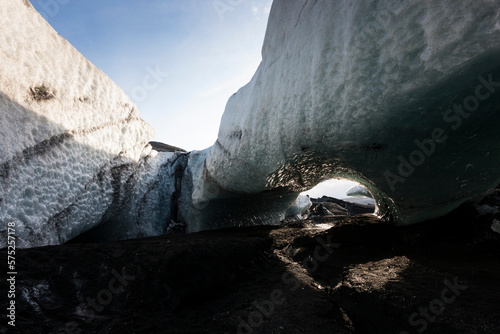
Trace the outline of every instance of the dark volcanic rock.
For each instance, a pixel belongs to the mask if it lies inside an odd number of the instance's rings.
[[[17,298],[18,316],[16,327],[19,333],[62,333],[67,328],[79,327],[83,333],[95,333],[97,329],[108,328],[115,333],[129,332],[126,328],[138,330],[147,325],[154,332],[164,325],[156,323],[161,318],[185,305],[195,305],[206,296],[220,290],[243,274],[248,266],[262,260],[272,243],[265,231],[258,231],[252,235],[210,233],[208,239],[202,234],[164,237],[105,244],[77,244],[20,250],[17,254]]]
[[[381,223],[369,216],[360,216],[346,219],[322,234],[323,238],[342,245],[311,274],[320,285],[329,287],[329,293],[345,311],[352,322],[357,333],[420,333],[424,331],[428,333],[497,333],[500,326],[500,304],[500,288],[498,284],[500,277],[500,237],[489,229],[489,223],[470,217],[475,215],[471,210],[462,209],[444,218],[419,225],[397,228]],[[294,246],[312,250],[311,240],[297,239]],[[298,262],[313,255],[310,251],[293,257]]]
[[[311,198],[312,205],[310,209],[310,217],[318,216],[322,217],[332,215],[357,215],[367,213],[374,213],[374,206],[348,202],[338,199],[326,196],[319,198]]]
[[[272,318],[255,327],[255,333],[271,333],[281,328],[292,334],[296,328],[304,328],[319,333],[328,333],[327,328],[335,328],[341,334],[349,324],[342,316],[338,307],[330,298],[307,282],[295,278],[296,265],[283,263],[273,253],[272,227],[260,227],[249,229],[243,228],[193,234],[169,236],[130,241],[99,244],[76,244],[19,250],[17,256],[18,270],[17,283],[17,319],[15,328],[9,328],[9,333],[66,333],[135,333],[212,333],[237,332],[239,326],[250,326],[261,320],[248,317],[271,298],[280,302],[269,311]],[[3,279],[0,285],[5,292],[7,283]],[[5,321],[0,328],[0,332],[6,332]],[[6,309],[5,299],[1,299],[1,308]],[[273,291],[280,291],[279,297],[272,295]],[[283,275],[289,272],[290,276],[283,280]],[[293,313],[298,309],[302,309],[300,314]]]
[[[186,152],[186,150],[170,145],[161,142],[151,141],[149,143],[156,151],[163,152]]]
[[[490,229],[492,216],[479,216],[473,209],[465,207],[442,219],[407,227],[397,227],[384,223],[371,214],[339,218],[320,218],[320,226],[311,220],[275,227],[239,228],[185,235],[177,235],[103,244],[77,244],[21,250],[17,254],[18,271],[16,304],[17,308],[16,328],[8,328],[10,333],[79,333],[127,333],[411,333],[498,333],[500,308],[500,235]],[[6,332],[5,322],[0,325],[0,332]],[[7,284],[3,279],[0,285],[4,292]],[[3,298],[0,307],[7,307]]]

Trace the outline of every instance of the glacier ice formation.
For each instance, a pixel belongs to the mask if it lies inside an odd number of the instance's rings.
[[[120,177],[142,173],[146,163],[144,159],[151,154],[151,147],[147,145],[154,133],[153,129],[140,118],[137,109],[127,97],[107,76],[94,66],[53,30],[49,24],[37,13],[28,1],[5,1],[0,8],[1,25],[0,30],[0,129],[1,154],[0,159],[0,208],[1,232],[0,247],[6,247],[7,223],[15,223],[15,234],[18,239],[18,248],[62,243],[99,224],[113,203],[120,200],[116,190]]]
[[[500,7],[496,1],[486,0],[456,2],[449,0],[398,1],[306,0],[274,0],[262,51],[262,62],[251,81],[228,100],[215,145],[204,151],[186,152],[151,149],[152,128],[140,119],[136,108],[123,92],[50,27],[26,1],[13,0],[0,6],[0,137],[1,141],[0,182],[0,248],[5,247],[7,222],[15,222],[19,248],[62,243],[88,231],[109,240],[163,234],[181,223],[188,232],[227,226],[278,222],[288,216],[300,216],[309,205],[309,199],[300,193],[329,178],[343,178],[360,182],[374,197],[379,215],[398,224],[409,224],[443,215],[465,202],[480,198],[500,183],[499,161],[500,85]]]
[[[342,178],[354,180],[366,187],[376,200],[378,214],[398,224],[410,224],[443,215],[465,202],[479,198],[500,183],[499,159],[500,81],[500,6],[497,1],[390,1],[310,0],[290,1],[280,0],[273,3],[262,53],[262,62],[251,81],[229,99],[222,119],[217,142],[207,155],[205,173],[208,177],[197,180],[231,192],[244,193],[298,193],[328,178]]]

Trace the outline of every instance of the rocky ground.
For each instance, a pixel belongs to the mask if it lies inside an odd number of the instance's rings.
[[[311,219],[278,227],[238,228],[184,235],[175,235],[103,244],[77,244],[22,250],[17,252],[16,309],[16,328],[8,326],[5,317],[0,326],[0,333],[315,333],[500,333],[500,235],[490,228],[496,213],[493,209],[479,216],[475,209],[467,206],[442,219],[408,227],[395,227],[384,223],[370,214],[352,215],[312,215]],[[0,282],[2,291],[7,291],[6,279]],[[1,298],[1,310],[6,310],[6,298]],[[494,206],[486,202],[485,210]],[[5,249],[0,256],[7,257]]]

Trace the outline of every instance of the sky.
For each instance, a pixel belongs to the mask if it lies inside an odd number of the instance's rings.
[[[156,129],[155,140],[189,150],[201,150],[211,146],[216,140],[220,121],[227,101],[232,94],[250,81],[261,60],[261,52],[272,0],[30,0],[32,4],[62,37],[66,38],[76,49],[111,78],[131,99],[137,106],[143,119]],[[343,181],[323,184],[308,194],[316,198],[324,194],[341,198],[352,184]]]
[[[72,45],[120,86],[138,107],[143,119],[156,129],[155,140],[190,150],[200,150],[211,146],[216,140],[221,117],[228,98],[251,79],[261,60],[261,51],[272,0],[65,0],[30,0],[33,5],[60,35],[67,39]]]

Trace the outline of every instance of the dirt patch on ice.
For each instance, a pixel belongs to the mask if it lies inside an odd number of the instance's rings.
[[[352,217],[334,217],[298,222],[280,227],[237,228],[186,235],[177,235],[101,244],[77,244],[21,250],[17,254],[18,272],[17,289],[18,321],[15,329],[20,333],[65,333],[67,328],[88,333],[333,333],[435,333],[495,333],[500,326],[500,287],[500,235],[490,230],[491,223],[468,212],[459,212],[441,220],[407,227],[396,227],[386,224],[369,214]]]
[[[49,89],[49,88],[42,84],[42,85],[31,88],[30,89],[31,94],[34,100],[39,101],[44,101],[49,100],[55,98],[55,96]]]

